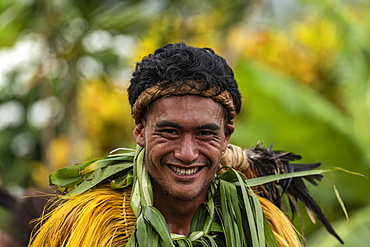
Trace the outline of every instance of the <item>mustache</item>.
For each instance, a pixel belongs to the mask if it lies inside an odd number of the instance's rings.
[[[201,164],[205,166],[210,166],[211,164],[211,162],[207,159],[201,158],[194,160],[190,162],[185,162],[181,160],[174,157],[163,157],[161,161],[162,164],[180,165],[186,165],[188,166],[197,164],[197,165]]]

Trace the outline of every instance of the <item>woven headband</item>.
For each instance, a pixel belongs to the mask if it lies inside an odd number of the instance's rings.
[[[188,83],[180,85],[176,83],[172,86],[164,88],[157,84],[144,90],[138,97],[134,104],[132,108],[132,115],[136,123],[139,123],[144,108],[157,99],[163,97],[177,96],[184,95],[197,95],[211,98],[215,101],[220,103],[228,110],[229,116],[228,123],[233,124],[236,115],[236,111],[232,96],[230,92],[226,90],[220,90],[220,88],[216,86],[212,86],[206,90],[202,90],[202,84],[195,82],[188,82]]]

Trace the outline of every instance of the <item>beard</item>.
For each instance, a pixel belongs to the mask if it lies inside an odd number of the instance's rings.
[[[175,194],[173,190],[160,181],[158,181],[154,178],[151,176],[150,176],[153,187],[157,187],[158,189],[162,191],[162,193],[171,198],[174,199],[185,202],[193,201],[194,200],[204,193],[204,192],[208,190],[210,183],[205,181],[204,182],[197,192],[191,195],[189,195],[186,193],[180,194],[176,193]]]

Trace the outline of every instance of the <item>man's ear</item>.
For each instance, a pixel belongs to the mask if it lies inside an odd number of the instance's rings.
[[[225,132],[225,138],[224,149],[225,151],[229,143],[231,136],[235,129],[235,127],[231,124],[227,124],[227,128]]]
[[[141,146],[141,147],[145,147],[145,130],[143,122],[141,122],[137,124],[134,129],[133,134],[137,144]]]

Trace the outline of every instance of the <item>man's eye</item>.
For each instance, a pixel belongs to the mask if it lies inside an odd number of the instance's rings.
[[[177,135],[178,134],[176,130],[170,129],[166,129],[159,131],[164,134],[173,135]]]
[[[198,133],[198,136],[201,137],[212,137],[216,134],[214,132],[208,131],[202,131]]]
[[[199,135],[204,135],[204,136],[213,134],[209,131],[203,131],[199,133],[201,134]]]

